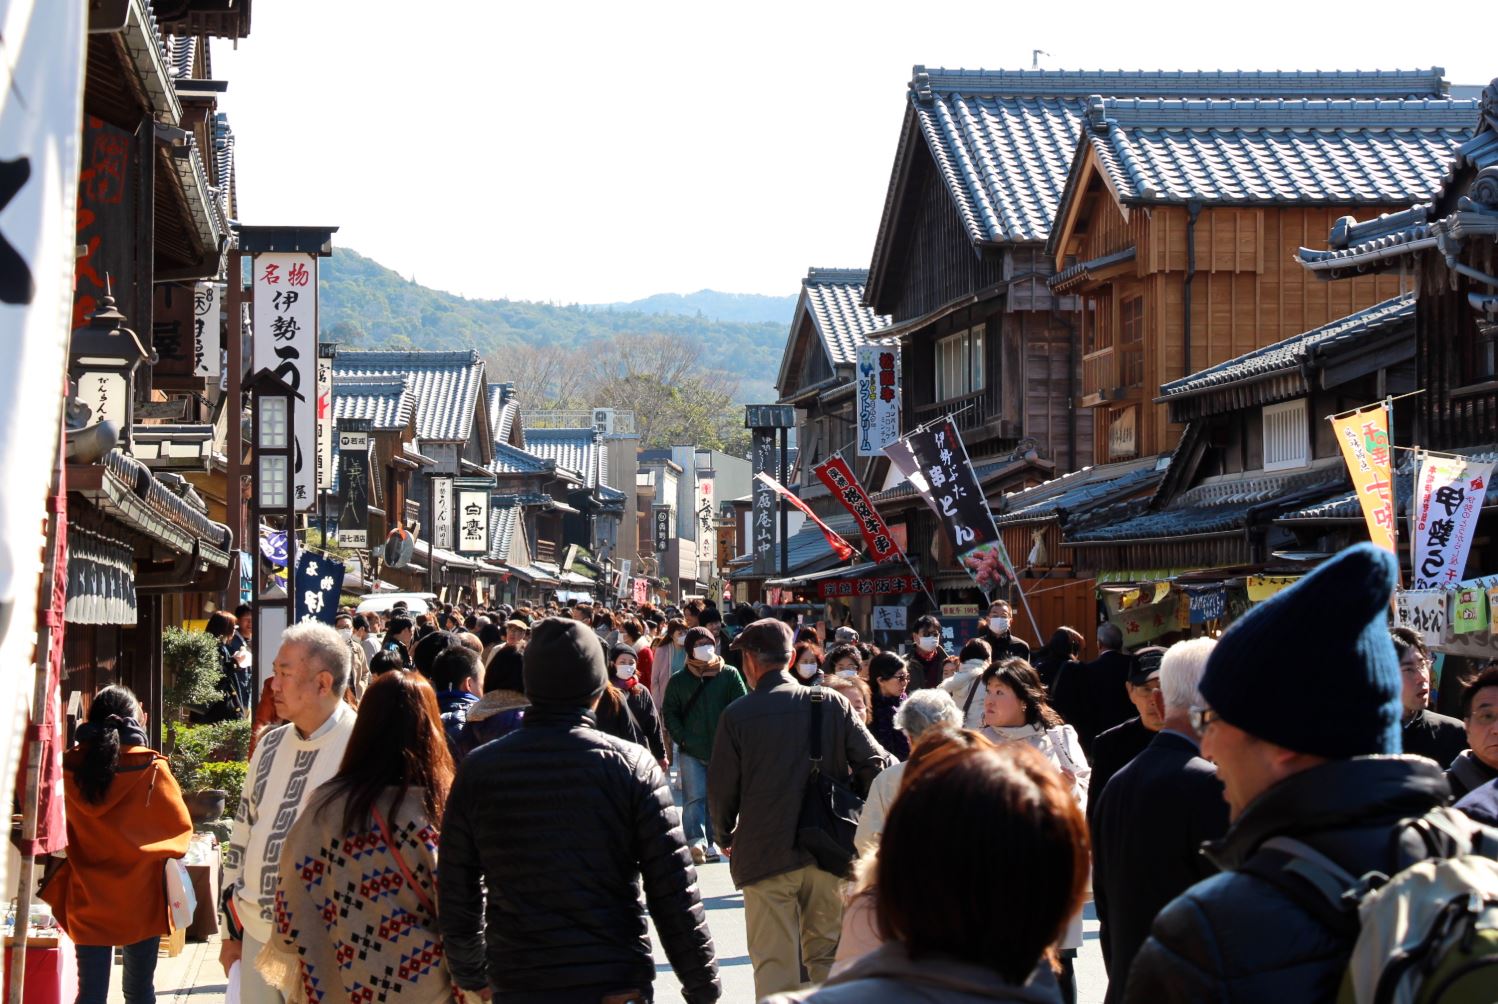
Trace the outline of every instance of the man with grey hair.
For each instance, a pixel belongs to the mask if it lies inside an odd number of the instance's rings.
[[[357,713],[342,698],[350,673],[350,645],[331,627],[318,621],[295,625],[283,632],[270,683],[277,717],[287,723],[267,730],[252,754],[224,865],[222,901],[225,931],[220,956],[226,973],[239,960],[240,1000],[245,1004],[279,1004],[283,996],[259,977],[254,964],[259,951],[270,936],[281,849],[289,831],[315,790],[335,774],[342,760]]]
[[[916,690],[908,696],[895,713],[894,726],[907,736],[911,749],[926,734],[935,730],[955,731],[963,726],[963,714],[950,694],[941,688]],[[874,844],[882,832],[887,812],[898,791],[907,761],[900,761],[880,773],[871,785],[856,832],[855,843],[861,854]]]
[[[1198,688],[1216,641],[1203,637],[1176,644],[1166,651],[1160,664],[1160,691],[1164,706],[1163,725],[1146,748],[1116,774],[1099,795],[1091,821],[1094,862],[1094,892],[1105,965],[1109,978],[1106,1004],[1123,1001],[1130,964],[1147,938],[1155,915],[1184,890],[1216,871],[1199,851],[1202,842],[1220,837],[1228,827],[1228,811],[1214,765],[1200,756],[1200,738],[1191,723],[1191,710],[1205,705]]]
[[[842,696],[798,683],[790,671],[794,637],[785,622],[768,618],[753,622],[738,635],[731,646],[740,653],[750,692],[727,706],[720,717],[708,767],[708,798],[711,821],[720,846],[731,852],[730,869],[735,884],[743,893],[748,951],[754,969],[755,999],[800,987],[803,963],[812,983],[825,981],[833,963],[842,921],[841,877],[817,868],[813,856],[798,846],[797,835],[805,781],[810,775],[814,707],[819,720],[820,769],[863,795],[890,760]]]
[[[1101,733],[1130,719],[1136,712],[1127,690],[1127,682],[1134,665],[1134,659],[1122,651],[1124,639],[1121,629],[1115,624],[1106,621],[1098,626],[1096,635],[1099,657],[1060,674],[1055,684],[1053,707],[1075,728],[1088,759],[1093,759],[1093,742]]]

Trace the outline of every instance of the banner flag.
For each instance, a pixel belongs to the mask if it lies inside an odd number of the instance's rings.
[[[874,507],[867,493],[846,461],[835,455],[812,469],[816,476],[858,521],[869,557],[876,562],[899,559],[901,552],[884,520]]]
[[[1479,588],[1459,590],[1455,593],[1452,610],[1452,631],[1457,634],[1467,634],[1488,629],[1488,598],[1486,590]]]
[[[1413,581],[1411,589],[1422,590],[1455,586],[1462,578],[1479,513],[1484,500],[1493,463],[1460,457],[1425,453],[1420,455],[1411,515],[1414,531],[1411,536]]]
[[[885,452],[937,514],[959,563],[986,595],[999,586],[1014,579],[1013,568],[954,422],[948,417],[928,427],[919,429]]]
[[[832,530],[798,497],[764,471],[760,471],[754,477],[776,493],[784,497],[810,520],[820,528],[828,543],[841,560],[849,560],[856,552],[852,545],[848,544],[842,537]]]
[[[297,623],[314,620],[332,625],[338,612],[345,567],[341,560],[318,552],[301,550],[296,555],[295,587],[293,594],[295,609],[293,620]]]
[[[1333,430],[1344,457],[1367,524],[1370,539],[1376,546],[1394,552],[1395,513],[1387,409],[1381,404],[1346,416],[1332,419]]]
[[[856,455],[861,456],[878,456],[886,446],[899,439],[900,386],[900,348],[895,345],[862,345],[857,349],[856,406],[857,442]]]

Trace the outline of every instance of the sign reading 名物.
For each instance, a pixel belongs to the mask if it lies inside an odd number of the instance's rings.
[[[468,555],[483,555],[488,553],[489,489],[484,483],[470,484],[461,481],[456,483],[455,517],[457,534],[457,553]]]
[[[1384,549],[1394,552],[1395,512],[1392,479],[1387,410],[1384,405],[1374,407],[1332,420],[1332,427],[1346,462],[1367,526],[1371,542]]]
[[[900,575],[878,576],[871,575],[863,578],[831,578],[818,581],[818,596],[823,599],[859,596],[892,595],[919,593],[930,586],[918,575]]]
[[[1434,647],[1442,644],[1447,630],[1447,593],[1440,590],[1397,590],[1395,596],[1396,600],[1395,625],[1409,628],[1420,634],[1428,646]]]
[[[652,509],[654,550],[659,555],[665,555],[669,550],[672,535],[671,528],[672,511],[669,505],[654,505]]]
[[[453,476],[435,476],[430,479],[432,538],[435,546],[451,550],[455,545],[454,537],[453,498]]]
[[[193,303],[193,338],[194,376],[211,377],[219,376],[222,345],[222,325],[223,319],[222,304],[224,287],[217,282],[201,281],[196,284]]]
[[[294,605],[293,620],[298,623],[312,619],[332,625],[338,611],[345,566],[340,560],[314,551],[302,550],[297,552],[293,597]]]
[[[865,490],[846,461],[835,455],[813,469],[815,474],[831,492],[857,520],[870,559],[877,563],[901,557],[901,551],[895,542],[894,537],[882,517],[874,507]]]
[[[1420,458],[1415,486],[1412,543],[1413,590],[1423,590],[1454,586],[1461,580],[1479,513],[1484,501],[1494,463],[1460,457],[1423,454]]]
[[[369,506],[371,481],[370,477],[368,420],[345,420],[338,423],[337,442],[338,484],[337,501],[337,537],[339,546],[362,549],[368,546]]]
[[[774,570],[776,534],[775,523],[775,494],[773,488],[757,479],[752,482],[750,521],[750,545],[754,560],[753,569],[755,574],[767,576]],[[752,433],[752,471],[754,475],[778,473],[773,435],[768,429],[757,428]]]
[[[899,438],[900,389],[899,385],[900,351],[897,346],[865,345],[857,348],[856,416],[858,456],[881,456],[884,448]]]
[[[254,315],[252,371],[269,370],[284,381],[295,394],[292,435],[295,446],[293,460],[293,496],[296,509],[308,509],[315,503],[317,483],[318,392],[317,257],[302,253],[263,252],[253,257],[253,299]]]

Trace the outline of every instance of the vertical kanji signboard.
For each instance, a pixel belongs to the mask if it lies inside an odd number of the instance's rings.
[[[265,252],[253,256],[253,302],[254,306],[253,371],[270,370],[290,386],[295,395],[293,434],[295,446],[293,465],[293,493],[297,510],[309,509],[315,504],[317,487],[318,379],[317,283],[318,260],[314,254]]]

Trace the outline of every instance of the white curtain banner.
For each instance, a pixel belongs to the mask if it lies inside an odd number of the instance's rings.
[[[857,348],[856,450],[857,456],[880,456],[888,445],[899,439],[900,384],[900,349],[892,345],[865,345]]]
[[[0,493],[0,792],[9,807],[35,674],[36,608],[43,558],[46,499],[56,455],[55,433],[60,427],[73,296],[86,20],[84,0],[0,0],[0,197],[0,327],[8,354],[0,375],[0,468],[5,471],[7,489]],[[0,856],[0,887],[14,892],[7,870],[9,856]]]
[[[224,287],[217,282],[201,281],[196,284],[194,298],[194,375],[215,378],[219,377],[222,346],[223,302]]]
[[[252,372],[269,369],[289,385],[296,395],[292,435],[296,444],[294,494],[298,510],[312,509],[316,500],[318,453],[318,400],[317,257],[303,253],[268,253],[255,254],[253,268],[253,301],[254,315]]]
[[[1454,588],[1461,580],[1493,467],[1493,462],[1424,453],[1420,459],[1415,485],[1412,541],[1412,590]]]

